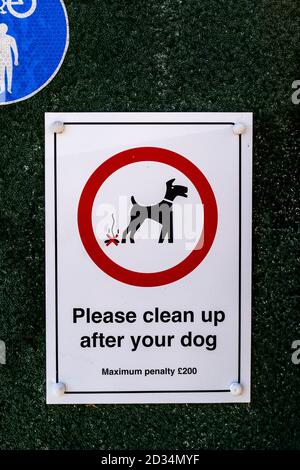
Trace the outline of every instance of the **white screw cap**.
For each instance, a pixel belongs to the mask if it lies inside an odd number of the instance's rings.
[[[64,132],[65,128],[65,126],[63,122],[59,121],[56,121],[51,124],[51,131],[54,133],[60,134]]]
[[[241,384],[237,382],[233,382],[230,386],[230,392],[235,396],[241,395],[243,391],[243,388]]]
[[[244,123],[240,122],[236,123],[235,123],[233,127],[233,132],[235,135],[239,135],[243,134],[246,130],[246,127]]]
[[[54,383],[52,386],[53,393],[58,397],[59,397],[63,396],[66,390],[66,387],[64,383],[58,382],[60,383]]]

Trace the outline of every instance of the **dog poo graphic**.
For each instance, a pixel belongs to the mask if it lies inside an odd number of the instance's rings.
[[[111,244],[118,246],[119,242],[118,238],[119,234],[119,230],[118,229],[116,233],[114,233],[114,229],[115,221],[114,214],[112,214],[112,226],[110,230],[109,228],[107,235],[106,233],[107,238],[105,241],[106,246],[108,246]]]
[[[162,244],[167,236],[168,243],[173,243],[173,201],[179,196],[187,198],[188,188],[184,186],[174,185],[175,178],[166,182],[166,192],[162,201],[155,205],[147,206],[142,206],[136,202],[134,196],[131,197],[131,201],[133,205],[130,215],[130,223],[122,235],[121,243],[126,243],[127,238],[129,235],[130,243],[135,243],[134,236],[146,219],[151,219],[161,224],[162,228],[158,242]]]

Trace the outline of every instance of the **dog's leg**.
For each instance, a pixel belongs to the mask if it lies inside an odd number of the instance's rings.
[[[126,238],[129,232],[130,223],[127,228],[124,231],[122,235],[121,243],[126,243]]]
[[[163,242],[168,232],[168,227],[164,224],[162,224],[162,227],[160,235],[158,242],[160,243],[164,243]]]
[[[121,243],[126,243],[126,238],[129,233],[130,231],[131,233],[132,228],[134,225],[134,221],[138,219],[140,216],[140,212],[137,207],[138,206],[133,206],[133,207],[131,210],[130,221],[128,226],[124,231],[122,235],[122,238]],[[131,240],[130,240],[131,242],[133,241]],[[134,244],[134,241],[133,242]]]
[[[171,208],[166,204],[162,204],[160,208],[159,218],[159,222],[162,226],[160,236],[158,241],[159,243],[163,243],[170,229],[170,216]]]
[[[168,239],[168,243],[173,243],[174,239],[173,238],[173,212],[171,209],[169,216],[169,222]]]
[[[141,218],[134,220],[130,225],[130,241],[131,243],[135,243],[134,237],[136,232],[138,231],[141,225],[144,221],[146,219],[142,219]]]

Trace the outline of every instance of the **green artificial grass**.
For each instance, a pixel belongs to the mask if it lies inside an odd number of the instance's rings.
[[[300,78],[299,59],[299,9],[295,0],[70,0],[65,2],[68,9],[71,31],[70,48],[61,71],[48,87],[28,101],[0,108],[0,186],[0,337],[7,345],[7,364],[0,367],[0,449],[300,449],[300,367],[291,362],[292,342],[300,338],[299,315],[299,244],[297,239],[299,223],[299,176],[296,171],[299,148],[299,109],[291,100],[292,82]],[[248,405],[173,405],[46,406],[45,400],[44,229],[44,115],[45,111],[178,111],[253,111],[255,122],[254,150],[253,309],[252,403]]]

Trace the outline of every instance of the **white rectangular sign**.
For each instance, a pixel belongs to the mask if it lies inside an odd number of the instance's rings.
[[[250,402],[251,271],[252,135],[252,113],[51,113],[46,115],[46,257],[47,317],[47,402],[53,404],[84,403],[167,403]]]

